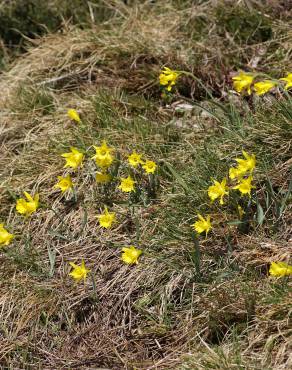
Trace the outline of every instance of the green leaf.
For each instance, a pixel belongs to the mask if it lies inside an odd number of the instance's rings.
[[[233,221],[227,222],[227,225],[239,225],[244,223],[244,222],[239,220],[235,220]]]
[[[52,250],[48,247],[47,247],[49,259],[50,265],[49,277],[53,277],[54,273],[56,257],[56,250]]]
[[[262,207],[258,202],[257,205],[257,221],[259,225],[262,225],[265,218],[265,216],[264,211]]]
[[[185,181],[184,180],[175,170],[168,162],[164,162],[165,166],[166,166],[173,176],[177,181],[183,188],[186,192],[189,192],[189,188]]]

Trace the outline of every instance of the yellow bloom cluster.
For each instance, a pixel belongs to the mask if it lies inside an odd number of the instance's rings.
[[[106,141],[102,141],[101,146],[92,146],[95,150],[95,154],[92,158],[99,170],[95,174],[96,183],[101,184],[106,184],[117,180],[121,183],[116,188],[125,193],[136,192],[135,186],[138,178],[142,176],[140,168],[148,175],[153,176],[157,168],[157,164],[153,161],[147,159],[144,161],[141,154],[134,151],[127,157],[127,163],[131,169],[131,173],[126,177],[116,177],[110,171],[109,167],[116,161],[119,167],[121,165],[120,160],[114,158],[114,148],[109,147]],[[24,198],[17,199],[16,204],[16,211],[20,214],[28,217],[35,213],[39,207],[39,194],[32,195],[25,191]],[[60,154],[65,160],[64,168],[68,168],[75,171],[83,166],[85,157],[84,153],[75,147],[71,147],[69,152]],[[101,228],[110,229],[117,220],[116,213],[108,210],[106,205],[103,212],[96,216]],[[121,260],[127,264],[137,264],[142,251],[132,246],[122,248]],[[69,275],[77,281],[85,280],[90,271],[85,267],[85,263],[82,259],[81,265],[77,265],[70,261],[70,264],[73,269]],[[74,185],[70,173],[63,176],[58,176],[58,181],[53,187],[64,193],[74,189]],[[14,238],[14,235],[4,228],[4,224],[0,224],[0,247],[9,245]],[[79,115],[75,110],[71,109],[66,112],[70,118],[79,123],[81,122]]]
[[[232,180],[237,180],[238,184],[232,187],[236,190],[239,190],[242,195],[248,194],[250,198],[252,188],[256,188],[252,184],[253,179],[252,174],[255,168],[256,164],[256,158],[254,154],[250,155],[243,150],[242,153],[244,158],[235,158],[236,163],[237,161],[237,166],[229,169],[229,178]]]
[[[14,237],[14,235],[10,233],[4,228],[4,224],[1,223],[0,226],[0,247],[9,245]]]
[[[220,205],[224,205],[224,197],[229,195],[230,190],[239,190],[242,196],[246,195],[251,196],[251,190],[256,187],[251,184],[253,179],[252,174],[255,168],[256,164],[256,158],[254,154],[249,154],[243,150],[243,158],[235,158],[236,163],[237,161],[237,166],[229,169],[229,178],[233,181],[237,181],[237,184],[233,184],[227,185],[227,178],[223,178],[221,182],[213,179],[213,184],[209,186],[207,192],[212,204],[215,200],[218,200]],[[208,234],[212,227],[209,214],[205,219],[201,214],[197,214],[198,219],[192,226],[197,233],[200,234],[204,232]],[[239,217],[242,218],[244,211],[240,205],[238,205],[238,209]]]
[[[114,155],[115,149],[108,146],[107,142],[103,140],[100,146],[93,146],[95,154],[92,158],[99,170],[95,173],[95,179],[98,184],[106,184],[112,182],[116,179],[110,172],[110,167],[116,160]],[[157,165],[154,161],[142,159],[142,155],[134,151],[127,157],[127,164],[136,171],[139,171],[140,165],[146,174],[153,175],[157,169]],[[75,147],[70,147],[71,152],[60,154],[66,161],[64,168],[70,167],[74,170],[83,166],[84,154]],[[96,216],[98,220],[100,227],[106,229],[110,229],[117,221],[116,213],[108,210],[106,205],[103,212]],[[122,254],[121,258],[124,263],[129,264],[134,264],[138,263],[138,258],[143,252],[133,246],[122,248]],[[125,193],[135,192],[135,184],[138,182],[133,178],[132,174],[125,177],[117,177],[120,183],[116,188]],[[85,280],[89,270],[86,269],[84,261],[83,260],[80,266],[70,263],[73,269],[70,275],[77,281]],[[58,178],[58,182],[54,187],[60,189],[63,193],[73,188],[73,184],[70,175],[64,177],[60,176]],[[71,118],[77,122],[76,115],[71,112]]]
[[[113,177],[109,171],[109,167],[114,163],[115,159],[113,154],[115,150],[109,146],[104,140],[100,146],[92,146],[95,150],[95,154],[92,158],[95,162],[96,166],[100,169],[95,176],[97,183],[102,184],[106,184],[112,181]],[[139,154],[134,151],[127,158],[127,162],[132,168],[137,169],[141,165],[146,174],[153,174],[156,170],[157,166],[155,162],[149,160],[143,161],[142,158],[142,154]],[[65,167],[71,167],[72,169],[76,169],[82,166],[83,162],[84,156],[78,149],[71,147],[71,153],[64,153],[60,155],[66,159]],[[98,215],[97,217],[100,227],[107,229],[111,228],[113,224],[117,222],[116,213],[114,212],[110,212],[106,206],[104,208],[104,212]],[[125,247],[122,250],[122,260],[128,264],[133,264],[138,262],[138,259],[142,252],[141,250],[135,248],[134,246],[130,246],[129,248]],[[117,188],[126,193],[135,192],[135,185],[137,181],[133,179],[131,175],[126,176],[128,177],[120,177],[120,183]],[[73,271],[69,274],[77,281],[79,281],[86,278],[88,272],[83,261],[80,267],[72,263]],[[59,181],[55,186],[56,188],[60,188],[63,193],[73,187],[72,181],[70,175],[65,176],[67,177],[58,177]]]
[[[69,109],[67,112],[68,117],[73,121],[78,122],[76,123],[81,123],[81,121],[80,117],[78,113],[75,109]]]
[[[130,265],[134,264],[138,264],[138,260],[143,251],[139,249],[137,249],[134,245],[127,247],[123,247],[122,250],[121,260],[126,264]],[[79,282],[83,280],[85,282],[87,275],[90,271],[90,270],[86,268],[84,260],[83,259],[80,266],[72,262],[69,262],[69,263],[73,269],[69,274],[76,282]]]
[[[164,67],[159,76],[159,81],[161,86],[165,87],[167,91],[171,91],[173,86],[175,85],[179,76],[179,73],[167,67]]]
[[[283,262],[272,262],[269,271],[270,275],[274,277],[280,277],[292,275],[292,265],[288,265],[287,263]]]
[[[256,80],[257,75],[253,73],[246,73],[241,71],[239,74],[233,77],[233,85],[236,91],[240,93],[247,92],[248,95],[251,95],[252,91],[252,87],[256,95],[260,96],[268,92],[272,89],[277,86],[281,86],[280,81],[285,81],[286,83],[283,89],[287,90],[292,87],[292,73],[288,73],[287,76],[278,80],[267,79],[260,81],[254,83],[255,78]]]

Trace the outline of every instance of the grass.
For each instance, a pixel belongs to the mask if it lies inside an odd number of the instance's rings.
[[[254,1],[245,2],[175,1],[127,5],[114,0],[109,7],[110,18],[89,27],[67,27],[60,32],[48,34],[34,43],[22,57],[15,60],[0,77],[1,96],[0,199],[1,220],[16,237],[10,247],[1,250],[1,306],[0,323],[2,339],[0,362],[4,368],[37,368],[182,369],[284,369],[290,366],[289,350],[291,299],[291,282],[288,277],[276,280],[267,275],[271,261],[289,261],[291,238],[291,127],[292,107],[291,94],[268,94],[262,97],[241,97],[232,90],[231,77],[239,68],[267,73],[278,79],[291,69],[289,42],[291,35],[287,8],[268,2],[266,7]],[[129,200],[114,189],[110,195],[95,184],[92,146],[104,139],[125,158],[134,148],[159,164],[156,196],[144,192],[129,205]],[[256,190],[251,202],[240,200],[250,218],[239,225],[235,195],[222,207],[210,204],[206,190],[211,184],[210,178],[222,179],[243,149],[255,154],[258,160],[255,174]],[[72,145],[87,153],[84,167],[72,175],[77,191],[77,201],[61,195],[52,187],[64,172],[60,154],[67,151]],[[170,101],[162,100],[157,76],[163,65],[193,73],[202,84],[187,76],[181,78]],[[25,191],[41,193],[41,209],[26,220],[15,213],[15,201]],[[196,221],[197,212],[210,214],[216,225],[207,238],[194,236],[190,225]],[[68,277],[70,260],[79,263],[83,257],[91,271],[86,284],[76,284]],[[133,244],[145,251],[137,266],[128,267],[120,261],[121,247]],[[112,230],[101,230],[95,217],[106,204],[117,212],[118,222]],[[66,114],[68,107],[80,111],[83,125],[71,123]],[[128,169],[122,164],[121,171],[125,175]]]

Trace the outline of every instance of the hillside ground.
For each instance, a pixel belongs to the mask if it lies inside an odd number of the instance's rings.
[[[0,250],[0,364],[3,369],[236,369],[288,369],[292,367],[291,346],[291,279],[270,277],[268,271],[272,261],[291,262],[292,226],[291,219],[292,108],[291,93],[277,90],[262,96],[238,94],[233,88],[232,78],[239,70],[264,73],[278,80],[291,71],[291,8],[286,1],[171,1],[121,2],[112,0],[103,4],[104,16],[97,20],[89,16],[80,27],[76,15],[41,37],[22,39],[21,54],[7,51],[0,77],[0,134],[0,220],[15,237],[10,245]],[[144,175],[138,174],[140,190],[135,196],[127,196],[113,186],[101,186],[96,183],[93,145],[100,145],[104,139],[115,150],[116,162],[114,169],[124,177],[130,173],[125,159],[134,150],[158,164],[154,182]],[[213,180],[228,177],[228,170],[242,154],[242,150],[256,155],[255,186],[251,198],[230,195],[221,207],[216,201],[211,205],[207,190]],[[40,194],[40,208],[28,219],[15,211],[16,200],[23,196],[23,191]],[[188,73],[181,75],[171,94],[165,96],[157,78],[163,66]],[[87,156],[83,167],[76,171],[65,169],[62,154],[74,146]],[[121,261],[121,248],[132,244],[144,251],[137,265],[127,266]],[[197,213],[210,214],[214,226],[207,236],[196,234],[191,226],[197,219]],[[80,264],[82,258],[91,271],[85,283],[76,283],[69,275],[71,261]],[[63,195],[54,187],[58,177],[70,173],[76,186],[74,196]],[[118,216],[113,228],[106,230],[100,228],[96,217],[106,206]],[[80,125],[67,117],[68,108],[77,109],[82,121]],[[246,213],[241,220],[237,210],[238,199]]]

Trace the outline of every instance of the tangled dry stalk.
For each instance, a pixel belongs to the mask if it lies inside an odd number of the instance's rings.
[[[198,101],[206,108],[209,104],[203,90],[191,79],[185,78],[178,87],[178,98],[166,106],[161,102],[157,76],[162,65],[193,72],[218,100],[229,107],[225,92],[230,90],[232,73],[247,66],[280,75],[291,69],[291,32],[287,18],[274,19],[262,9],[258,16],[268,18],[274,36],[265,41],[246,44],[225,30],[219,20],[221,6],[234,7],[227,1],[199,1],[195,4],[169,1],[128,6],[114,0],[115,16],[102,24],[85,29],[69,26],[60,32],[40,38],[0,76],[1,137],[0,156],[1,179],[0,196],[0,219],[12,227],[17,237],[7,252],[0,254],[0,329],[0,363],[3,368],[20,369],[94,369],[98,367],[112,369],[285,369],[291,368],[291,292],[288,279],[277,281],[267,277],[268,264],[274,260],[289,260],[291,253],[291,200],[279,220],[272,211],[277,197],[288,192],[291,160],[291,106],[280,97],[264,98],[260,101],[245,101],[232,94],[235,111],[219,112],[220,121],[193,106],[192,112],[180,112],[176,107],[183,102]],[[131,209],[117,193],[112,200],[120,220],[112,231],[98,229],[96,214],[103,209],[104,198],[94,183],[93,166],[89,162],[75,177],[78,189],[78,202],[74,205],[52,188],[64,165],[59,155],[72,144],[85,148],[105,138],[124,155],[135,148],[159,162],[160,189],[156,200],[146,206],[139,204]],[[206,201],[204,190],[212,172],[219,174],[243,146],[256,153],[260,163],[258,171],[258,200],[263,201],[266,188],[265,177],[268,173],[275,190],[274,202],[267,211],[267,221],[261,226],[252,226],[249,232],[242,234],[233,227],[221,227],[209,238],[201,242],[201,279],[195,275],[193,252],[194,246],[189,230],[190,220],[197,208]],[[41,193],[42,209],[32,217],[25,220],[15,213],[15,201],[25,190]],[[120,262],[120,247],[135,242],[146,251],[140,264],[131,269]],[[69,261],[85,259],[92,272],[87,284],[73,284],[69,277]],[[76,108],[84,118],[85,128],[74,127],[65,114],[70,106]],[[246,12],[245,1],[237,5]],[[175,169],[177,176],[170,172],[168,165]],[[224,237],[231,230],[232,239]],[[278,8],[286,15],[287,9]],[[50,256],[55,253],[53,265]]]

